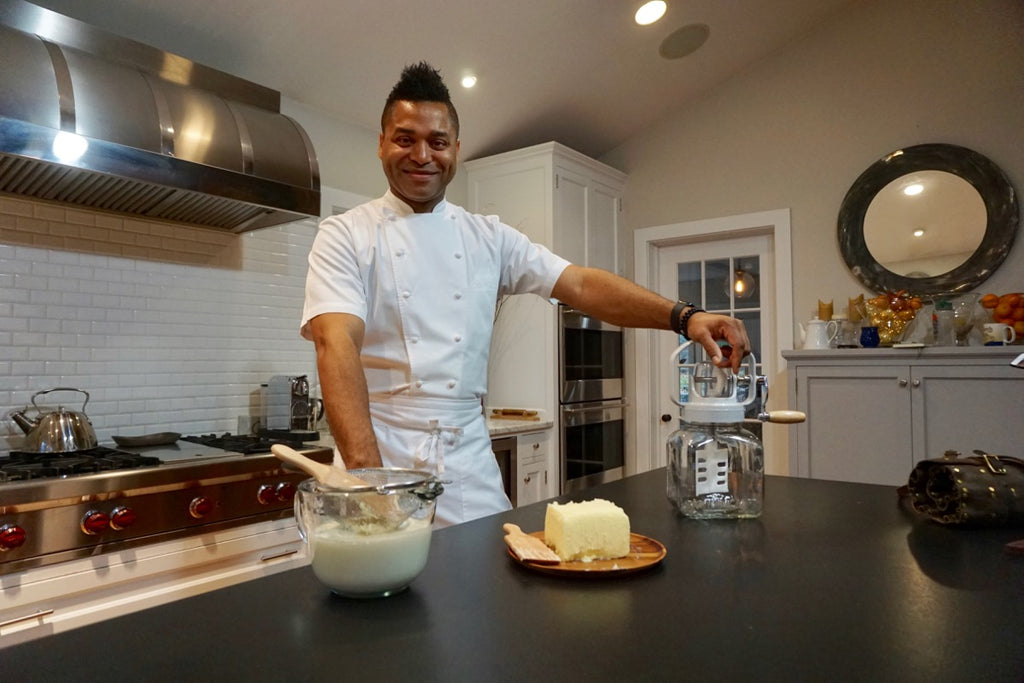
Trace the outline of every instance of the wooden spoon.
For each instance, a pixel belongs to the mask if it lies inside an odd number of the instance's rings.
[[[281,460],[294,466],[308,473],[322,485],[332,488],[349,488],[365,486],[371,486],[368,482],[353,475],[343,468],[332,464],[325,464],[316,461],[283,444],[272,444],[271,449],[272,453]]]
[[[368,482],[350,473],[342,467],[320,463],[283,444],[273,444],[270,449],[274,455],[284,462],[291,464],[309,474],[321,484],[329,488],[346,489],[361,487],[377,488]],[[378,495],[369,492],[359,495],[358,502],[359,508],[366,518],[360,521],[365,524],[380,524],[390,530],[398,527],[408,518],[412,511],[403,511],[398,504],[398,496],[384,494]]]

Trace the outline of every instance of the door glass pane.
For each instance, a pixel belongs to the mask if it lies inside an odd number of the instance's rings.
[[[753,311],[751,312],[738,312],[734,315],[743,322],[747,332],[751,344],[751,348],[760,367],[760,361],[763,356],[761,342],[761,320],[759,311]]]
[[[731,280],[731,258],[705,261],[705,271],[706,295],[703,307],[709,311],[728,313],[731,309],[731,302],[728,284]]]
[[[702,267],[701,261],[678,263],[678,298],[681,300],[694,302],[700,304],[703,299],[701,291],[702,275],[701,273]]]

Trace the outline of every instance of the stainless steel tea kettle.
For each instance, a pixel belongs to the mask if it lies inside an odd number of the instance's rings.
[[[42,453],[65,453],[96,448],[98,441],[93,426],[84,411],[89,399],[89,393],[83,390],[69,387],[59,387],[54,389],[38,391],[32,396],[32,405],[39,414],[34,418],[30,418],[22,411],[12,411],[8,414],[26,435],[23,450],[27,452]],[[85,397],[81,412],[67,410],[60,406],[55,411],[43,412],[37,405],[36,400],[39,396],[58,391],[70,391],[82,393]]]

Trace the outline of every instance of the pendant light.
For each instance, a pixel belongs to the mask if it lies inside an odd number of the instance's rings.
[[[748,272],[742,269],[737,268],[730,278],[727,278],[726,287],[726,294],[730,293],[737,299],[746,299],[753,295],[757,286],[754,277]]]

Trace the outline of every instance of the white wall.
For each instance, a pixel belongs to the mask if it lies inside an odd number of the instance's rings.
[[[237,432],[239,415],[259,417],[258,386],[273,374],[315,374],[313,346],[298,336],[307,254],[316,228],[313,222],[297,223],[239,235],[128,218],[0,196],[0,415],[27,404],[35,391],[67,385],[90,392],[91,398],[86,410],[103,442],[113,434],[137,435],[165,430],[186,433]],[[0,454],[20,446],[22,433],[10,420],[0,420]],[[81,409],[81,394],[63,393],[53,396],[70,409]]]
[[[843,197],[857,176],[878,158],[900,147],[935,142],[959,144],[985,154],[1004,170],[1019,194],[1024,187],[1024,5],[1019,0],[879,0],[854,3],[810,34],[730,80],[651,129],[642,132],[600,160],[629,173],[624,200],[625,224],[631,229],[783,208],[792,209],[794,320],[808,320],[816,311],[817,299],[834,300],[837,313],[845,312],[847,299],[867,290],[847,270],[838,249],[836,220]],[[1024,285],[1024,239],[1018,238],[1004,266],[979,288],[983,291],[1020,291]],[[632,237],[627,230],[621,245],[624,263],[632,264]]]

